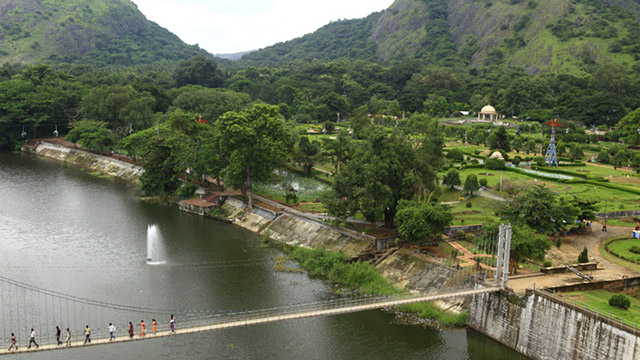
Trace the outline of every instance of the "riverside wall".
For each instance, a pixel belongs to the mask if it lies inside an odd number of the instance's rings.
[[[640,339],[633,329],[602,317],[588,310],[573,306],[548,294],[537,291],[528,291],[524,298],[505,292],[477,295],[473,298],[468,319],[468,326],[502,343],[535,360],[554,360],[559,359],[582,360],[592,359],[603,360],[635,360],[640,358]]]
[[[68,148],[63,146],[46,142],[41,142],[34,148],[23,147],[23,150],[31,152],[41,156],[61,161],[75,166],[84,168],[135,183],[138,183],[138,179],[144,170],[141,167],[108,157],[95,154],[81,150]]]
[[[229,197],[222,206],[223,210],[235,224],[253,232],[260,234],[276,241],[290,245],[301,246],[312,248],[323,248],[335,252],[341,251],[350,257],[356,257],[372,246],[372,242],[344,232],[321,222],[284,213],[276,213],[267,209],[256,207],[250,211],[246,211],[246,203]]]
[[[402,249],[380,262],[377,266],[383,276],[387,278],[398,286],[425,293],[436,291],[453,291],[457,289],[465,288],[469,289],[474,287],[475,283],[475,279],[468,274],[453,267],[444,264],[431,257],[409,249]],[[468,297],[454,298],[443,301],[447,306],[456,305],[460,308],[466,308],[470,303],[472,299]]]

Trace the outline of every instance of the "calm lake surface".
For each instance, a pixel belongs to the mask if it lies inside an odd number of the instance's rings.
[[[0,153],[0,275],[65,294],[123,304],[156,308],[230,310],[256,309],[326,300],[334,297],[329,282],[309,277],[306,273],[282,273],[273,270],[273,262],[267,261],[252,266],[207,268],[203,267],[150,266],[145,263],[147,225],[157,224],[164,238],[168,265],[193,264],[224,260],[265,260],[282,255],[279,250],[262,246],[257,235],[234,226],[179,212],[177,207],[143,203],[134,187],[112,179],[100,178],[58,162],[20,153]],[[393,317],[379,310],[353,314],[288,321],[278,323],[105,346],[21,355],[11,358],[48,359],[414,359],[525,359],[515,352],[483,335],[470,330],[444,331],[395,324]],[[108,324],[90,324],[93,329],[104,330]],[[2,346],[8,346],[8,334],[2,333]],[[26,338],[20,338],[20,346],[26,345]]]

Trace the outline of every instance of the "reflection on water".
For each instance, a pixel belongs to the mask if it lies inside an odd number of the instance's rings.
[[[275,272],[271,260],[281,254],[278,250],[261,246],[256,235],[234,226],[179,212],[175,207],[140,202],[134,188],[119,181],[95,178],[79,170],[65,167],[60,163],[23,154],[0,153],[0,270],[4,276],[38,286],[77,296],[117,303],[156,308],[189,309],[207,309],[213,311],[256,309],[332,299],[331,286],[321,279],[313,279],[304,274]],[[29,359],[206,359],[211,358],[240,359],[517,359],[517,354],[482,335],[464,330],[446,332],[394,324],[394,318],[377,310],[354,314],[299,320],[123,344],[29,355]],[[157,224],[164,238],[167,265],[151,266],[146,264],[148,224]],[[221,261],[256,262],[250,266],[229,267],[219,266],[192,266],[188,264],[213,264]],[[90,324],[95,329],[106,328],[108,324]]]

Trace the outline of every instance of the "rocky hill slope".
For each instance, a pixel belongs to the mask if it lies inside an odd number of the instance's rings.
[[[428,64],[477,67],[492,66],[520,68],[531,74],[550,72],[575,74],[586,72],[594,63],[617,62],[630,68],[640,60],[640,2],[636,0],[396,0],[386,11],[373,14],[366,18],[332,23],[309,35],[246,55],[241,62],[254,65],[281,64],[291,60],[316,58],[330,60],[341,57],[389,62],[410,59],[419,59]]]

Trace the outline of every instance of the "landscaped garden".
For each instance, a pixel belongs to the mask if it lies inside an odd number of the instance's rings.
[[[580,304],[587,304],[590,310],[598,312],[604,317],[608,316],[609,313],[616,317],[618,321],[624,318],[625,322],[632,324],[636,322],[640,322],[640,300],[634,298],[629,296],[625,296],[630,300],[630,307],[626,310],[609,304],[609,300],[616,294],[605,290],[591,290],[587,291],[577,291],[564,294],[569,302],[576,302]]]
[[[640,239],[631,239],[622,239],[620,240],[607,242],[605,245],[606,250],[617,257],[636,264],[640,263]]]

